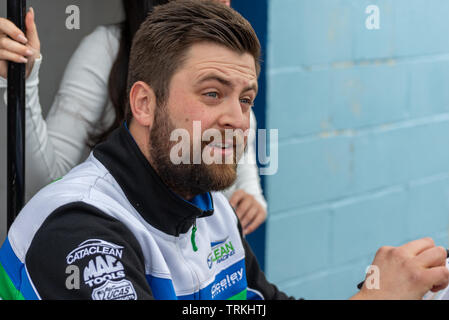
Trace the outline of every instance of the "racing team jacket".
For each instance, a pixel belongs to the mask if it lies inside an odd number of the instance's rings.
[[[22,210],[9,230],[8,235],[0,250],[0,298],[5,299],[92,299],[96,300],[139,299],[283,299],[290,298],[267,281],[242,233],[242,229],[234,212],[227,199],[220,193],[208,193],[197,196],[189,202],[176,195],[161,180],[142,153],[124,124],[112,134],[108,140],[95,148],[86,161],[73,169],[67,175],[44,188],[32,198]]]

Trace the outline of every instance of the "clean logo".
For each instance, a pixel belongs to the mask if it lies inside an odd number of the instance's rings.
[[[227,241],[228,237],[225,238],[225,239],[211,243],[211,252],[208,256],[207,261],[207,263],[210,270],[215,262],[217,263],[217,264],[222,262],[229,258],[231,256],[235,254],[235,250],[231,241]]]

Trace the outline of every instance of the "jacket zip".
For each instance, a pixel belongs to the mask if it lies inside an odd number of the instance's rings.
[[[197,229],[196,222],[196,218],[194,221],[194,224],[192,228],[191,239],[192,248],[194,252],[197,252],[198,250],[198,248],[196,244],[196,240],[195,237]]]

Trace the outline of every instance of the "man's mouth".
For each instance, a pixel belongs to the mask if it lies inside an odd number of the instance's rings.
[[[210,147],[215,148],[228,149],[233,147],[233,144],[231,143],[213,143],[209,144]]]
[[[214,156],[216,151],[219,155],[226,156],[226,157],[232,154],[233,154],[234,148],[234,143],[232,142],[212,142],[206,146],[207,149],[212,150]]]

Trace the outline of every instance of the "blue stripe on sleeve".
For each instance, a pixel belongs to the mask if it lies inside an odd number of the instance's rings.
[[[149,283],[153,295],[156,300],[177,300],[177,299],[172,281],[173,280],[161,278],[150,275],[146,275],[147,282]]]
[[[0,262],[10,278],[16,289],[20,291],[26,300],[39,300],[39,297],[37,296],[28,276],[25,265],[21,262],[14,252],[12,248],[8,238],[7,237],[5,241],[0,249]]]

